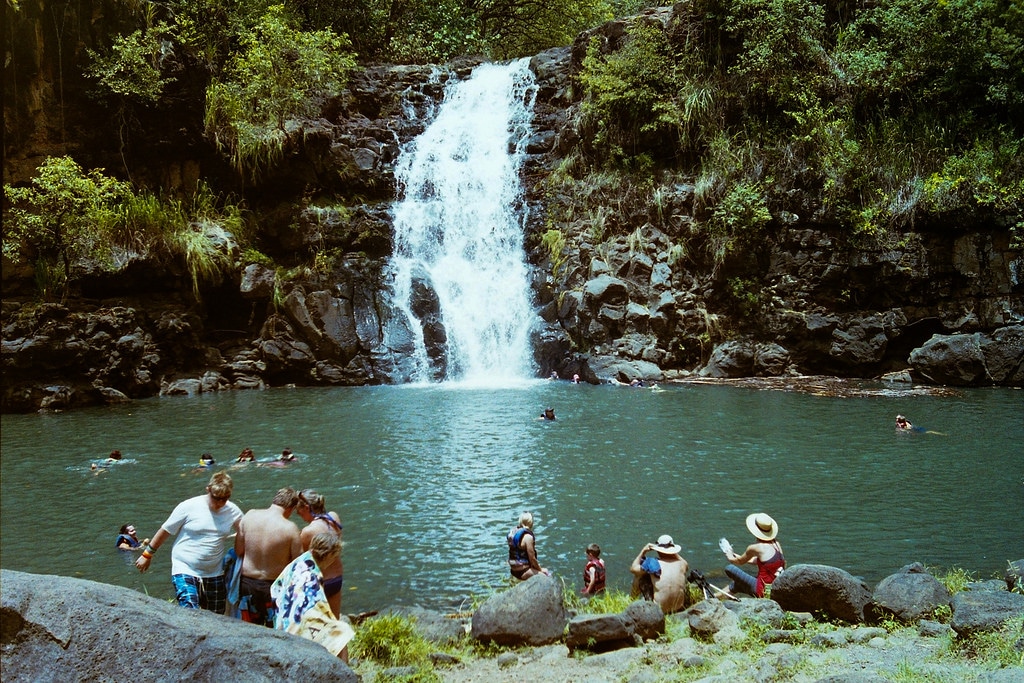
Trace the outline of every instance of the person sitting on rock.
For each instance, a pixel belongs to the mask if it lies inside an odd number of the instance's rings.
[[[534,520],[532,513],[524,511],[520,516],[518,526],[511,529],[506,538],[509,549],[508,561],[511,574],[516,579],[525,580],[541,573],[550,576],[550,572],[539,564],[536,554],[535,535],[533,530]]]
[[[765,513],[753,513],[746,518],[746,526],[755,538],[756,542],[748,546],[742,555],[734,553],[731,547],[723,538],[722,549],[731,564],[724,569],[733,582],[729,592],[739,591],[758,597],[764,597],[766,586],[770,585],[786,566],[781,547],[777,540],[778,526],[775,520]],[[756,578],[738,567],[751,562],[756,563],[758,570]]]
[[[632,596],[642,596],[657,603],[666,615],[684,609],[687,597],[687,584],[688,562],[679,555],[681,547],[674,543],[671,535],[661,535],[656,543],[646,543],[632,563],[630,570],[634,577]],[[649,551],[656,551],[657,557],[646,557]]]

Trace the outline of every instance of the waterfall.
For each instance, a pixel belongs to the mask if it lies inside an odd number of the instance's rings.
[[[402,148],[395,170],[400,196],[393,209],[394,250],[386,275],[390,285],[392,311],[385,327],[385,345],[392,355],[394,382],[445,380],[487,385],[505,384],[534,376],[529,334],[536,316],[530,304],[529,275],[523,244],[525,212],[520,175],[528,139],[536,88],[527,58],[508,64],[481,64],[464,82],[451,77],[446,86],[444,97],[423,133]]]

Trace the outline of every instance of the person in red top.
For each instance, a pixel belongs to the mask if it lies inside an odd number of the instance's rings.
[[[756,513],[748,516],[746,520],[747,529],[754,535],[756,542],[748,546],[743,554],[737,554],[729,547],[723,549],[732,566],[725,567],[725,572],[733,581],[731,592],[740,591],[764,598],[765,587],[771,584],[785,567],[785,559],[780,545],[776,539],[778,532],[778,525],[774,519],[765,513]],[[758,572],[756,578],[738,567],[751,562],[757,564]]]
[[[587,562],[583,571],[584,585],[582,592],[585,595],[592,596],[605,590],[605,577],[606,573],[604,561],[600,557],[601,550],[598,544],[590,544],[586,549]]]

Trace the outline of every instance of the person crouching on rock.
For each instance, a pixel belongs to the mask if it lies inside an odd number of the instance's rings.
[[[524,580],[541,573],[550,576],[550,572],[539,565],[536,554],[535,536],[533,530],[534,520],[531,512],[523,512],[520,516],[518,526],[511,529],[507,535],[507,541],[509,548],[509,556],[508,560],[511,574],[515,579]]]
[[[633,595],[656,601],[666,615],[684,609],[687,596],[687,582],[688,562],[679,555],[681,547],[674,543],[671,535],[661,535],[656,543],[649,543],[644,546],[631,565],[630,570],[634,576]],[[649,551],[655,551],[658,557],[646,557]]]

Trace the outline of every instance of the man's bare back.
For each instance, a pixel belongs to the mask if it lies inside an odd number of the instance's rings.
[[[235,551],[243,556],[242,573],[244,577],[271,581],[275,580],[284,568],[302,552],[299,528],[296,524],[285,517],[281,506],[273,505],[267,509],[252,510],[246,513],[240,522]]]
[[[654,600],[660,605],[664,614],[670,614],[678,611],[684,607],[687,594],[687,584],[688,564],[685,559],[669,559],[663,556],[658,558],[662,571],[661,576],[653,578],[654,592]]]

